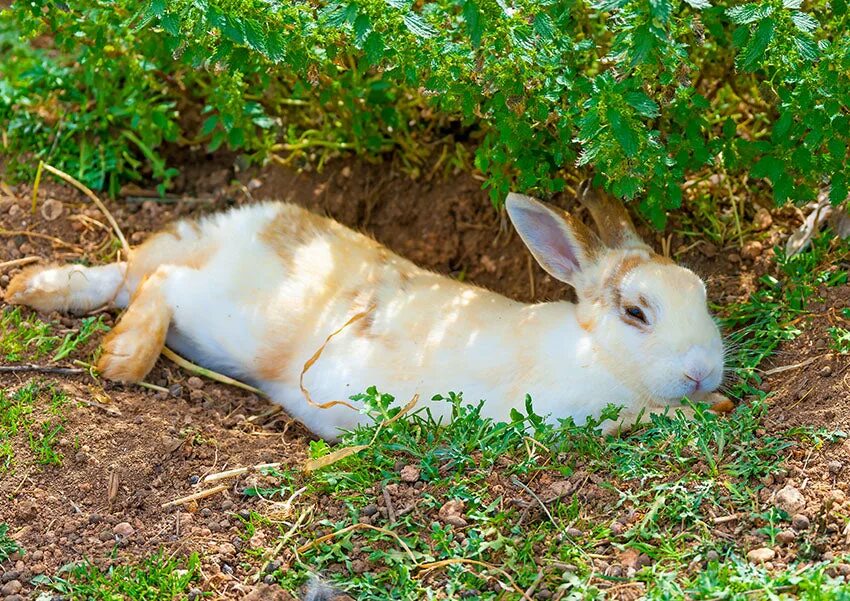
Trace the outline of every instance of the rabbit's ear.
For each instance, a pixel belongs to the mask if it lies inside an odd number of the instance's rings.
[[[597,236],[587,227],[567,213],[524,195],[511,193],[506,198],[506,208],[509,216],[521,238],[541,266],[556,279],[571,284],[575,284],[575,276],[593,262],[604,247]]]
[[[637,233],[627,210],[620,201],[604,193],[600,193],[593,189],[589,179],[580,185],[578,192],[578,200],[590,213],[592,218],[596,225],[602,240],[609,248],[622,248],[627,249],[644,248],[650,250]]]

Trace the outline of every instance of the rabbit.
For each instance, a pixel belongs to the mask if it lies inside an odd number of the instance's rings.
[[[627,427],[642,413],[665,410],[685,397],[708,400],[724,378],[724,349],[720,333],[708,310],[704,283],[691,271],[654,252],[638,236],[625,207],[617,200],[583,185],[579,195],[598,227],[598,235],[570,214],[528,196],[510,193],[505,208],[518,234],[545,272],[575,289],[578,301],[528,304],[422,269],[366,236],[290,203],[261,202],[198,219],[178,221],[133,249],[126,261],[100,266],[31,267],[18,274],[7,286],[6,301],[44,311],[88,312],[109,303],[126,310],[103,342],[97,369],[108,380],[140,382],[152,368],[164,344],[196,363],[254,384],[316,435],[334,442],[341,432],[371,419],[348,403],[333,403],[375,386],[402,399],[461,390],[468,401],[484,400],[482,415],[504,422],[529,393],[535,412],[553,421],[570,417],[580,424],[612,403],[624,407],[619,422],[605,422],[604,433]],[[340,330],[304,375],[305,364],[336,330]],[[436,403],[431,411],[439,417],[450,411],[449,403]],[[306,399],[300,385],[301,377],[314,402]]]

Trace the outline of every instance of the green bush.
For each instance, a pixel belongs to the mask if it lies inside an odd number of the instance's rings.
[[[86,0],[69,7],[45,0],[16,3],[4,18],[8,31],[49,32],[70,61],[63,85],[21,87],[24,67],[0,66],[0,117],[11,115],[36,132],[46,131],[35,110],[22,117],[15,106],[51,88],[63,103],[82,103],[75,95],[108,99],[110,105],[75,127],[91,129],[121,149],[120,132],[130,132],[143,143],[124,144],[125,161],[147,157],[155,177],[168,177],[156,149],[164,142],[183,138],[217,147],[222,144],[262,157],[277,150],[325,144],[371,153],[393,146],[415,119],[417,98],[425,96],[436,113],[478,133],[475,160],[496,203],[511,187],[547,195],[565,187],[565,174],[592,169],[599,182],[623,198],[639,198],[642,211],[661,227],[666,211],[680,207],[684,180],[718,171],[768,181],[776,202],[809,200],[826,184],[836,204],[848,195],[847,145],[850,140],[850,41],[846,1],[773,0],[735,5],[712,5],[706,0],[600,0],[590,3],[567,0],[445,0],[411,4],[408,0],[278,1],[254,0],[153,0],[145,4]],[[321,136],[312,138],[303,118],[295,131],[281,119],[293,102],[313,107]],[[204,121],[192,124],[175,116],[181,94],[203,105]],[[24,52],[18,62],[35,63],[43,50]],[[45,133],[38,151],[55,143]],[[122,114],[128,106],[140,114]],[[76,89],[67,90],[71,75]]]

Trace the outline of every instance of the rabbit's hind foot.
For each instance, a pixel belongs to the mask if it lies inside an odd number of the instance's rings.
[[[126,304],[128,293],[125,285],[126,263],[114,263],[109,265],[94,267],[72,264],[61,266],[34,266],[23,270],[13,278],[7,287],[5,297],[7,303],[29,306],[41,312],[62,311],[83,314],[112,302],[120,306]]]
[[[143,282],[131,300],[128,308],[115,327],[105,338],[102,345],[102,353],[96,367],[101,375],[107,379],[125,382],[139,382],[151,371],[164,345],[172,313],[163,291],[163,284],[172,267],[162,266]]]

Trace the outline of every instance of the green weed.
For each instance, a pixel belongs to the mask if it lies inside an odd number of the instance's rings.
[[[64,337],[56,333],[58,328],[55,324],[43,321],[34,315],[24,317],[22,310],[17,308],[4,310],[0,318],[0,353],[8,362],[36,361],[52,354],[51,360],[57,362],[67,358],[85,344],[94,334],[110,330],[103,321],[103,316],[82,318],[80,330],[65,333]]]
[[[0,389],[0,472],[5,472],[12,467],[14,459],[14,443],[20,434],[25,438],[36,462],[42,465],[60,465],[63,457],[56,449],[57,438],[64,430],[63,408],[70,402],[65,394],[51,385],[32,381],[12,393]]]
[[[192,585],[200,580],[200,562],[198,556],[194,554],[186,558],[174,558],[160,553],[133,565],[117,565],[103,570],[87,562],[65,566],[55,577],[36,577],[33,582],[61,594],[67,601],[112,601],[120,599],[143,599],[149,601],[167,601],[186,598]]]
[[[6,561],[13,553],[17,552],[20,548],[16,542],[8,536],[8,525],[5,523],[0,523],[0,563]]]

